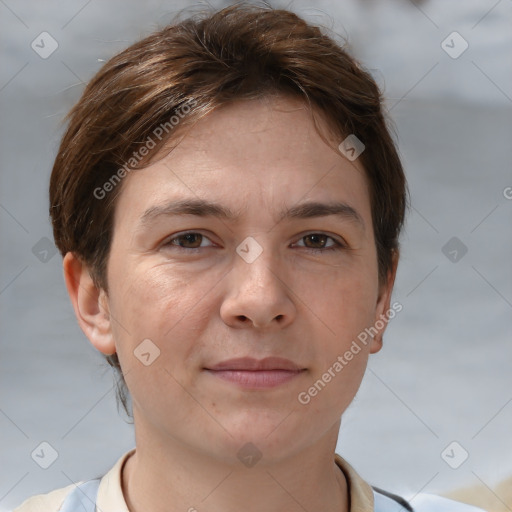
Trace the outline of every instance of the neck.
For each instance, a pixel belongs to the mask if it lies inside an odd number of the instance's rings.
[[[323,510],[327,512],[348,512],[348,489],[344,474],[334,461],[334,446],[323,450],[316,447],[271,464],[262,460],[252,467],[246,467],[238,461],[213,459],[167,437],[164,445],[154,433],[146,437],[136,432],[137,450],[126,462],[122,471],[122,484],[124,496],[130,512],[175,512],[208,510],[208,512],[225,512],[229,510],[280,512],[303,512],[307,510]]]

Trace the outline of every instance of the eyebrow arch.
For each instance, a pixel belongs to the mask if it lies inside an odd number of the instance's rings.
[[[354,221],[359,224],[364,230],[365,226],[363,218],[354,208],[345,203],[339,202],[330,203],[312,202],[307,202],[292,207],[281,214],[281,220],[287,218],[310,218],[334,215],[346,220]]]
[[[139,224],[144,227],[149,224],[157,218],[161,216],[184,215],[193,215],[201,217],[216,217],[223,220],[236,220],[240,217],[240,213],[236,213],[226,207],[216,203],[200,199],[191,198],[174,201],[166,204],[153,206],[146,210],[141,217]],[[346,220],[353,221],[360,225],[364,231],[365,225],[363,218],[354,208],[347,204],[342,202],[333,202],[325,203],[312,201],[314,202],[306,202],[281,211],[277,222],[287,219],[301,219],[330,216],[334,215]]]
[[[239,214],[235,214],[230,209],[215,203],[199,199],[184,199],[173,201],[163,205],[158,205],[151,207],[144,212],[140,219],[139,224],[142,226],[148,225],[158,217],[162,216],[183,215],[193,215],[203,217],[211,216],[226,220],[233,220],[239,217]]]

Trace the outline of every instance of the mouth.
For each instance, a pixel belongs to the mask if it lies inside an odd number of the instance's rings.
[[[203,369],[213,376],[247,389],[260,389],[271,388],[282,385],[294,379],[307,370],[303,368],[291,361],[283,358],[270,357],[260,360],[249,358],[243,358],[227,360]]]

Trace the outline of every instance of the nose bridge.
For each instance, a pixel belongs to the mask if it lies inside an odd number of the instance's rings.
[[[250,291],[258,292],[258,290],[276,286],[281,281],[276,277],[278,274],[279,263],[277,260],[278,257],[275,250],[270,247],[270,243],[261,244],[250,236],[237,247],[237,257],[234,263],[236,279],[238,282],[239,286],[245,287]]]
[[[295,307],[284,283],[285,279],[279,275],[282,267],[278,259],[278,254],[270,245],[247,239],[237,247],[237,252],[234,262],[228,289],[220,312],[225,322],[231,325],[246,325],[250,323],[257,328],[277,323],[282,325],[293,319]]]

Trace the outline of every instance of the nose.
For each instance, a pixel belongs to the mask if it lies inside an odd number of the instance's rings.
[[[236,255],[233,270],[226,276],[227,282],[227,290],[220,308],[220,315],[225,324],[235,328],[244,328],[251,327],[260,329],[283,328],[292,323],[296,315],[296,306],[292,299],[293,293],[287,282],[287,277],[273,257],[267,255],[265,250],[255,261],[248,263]]]

